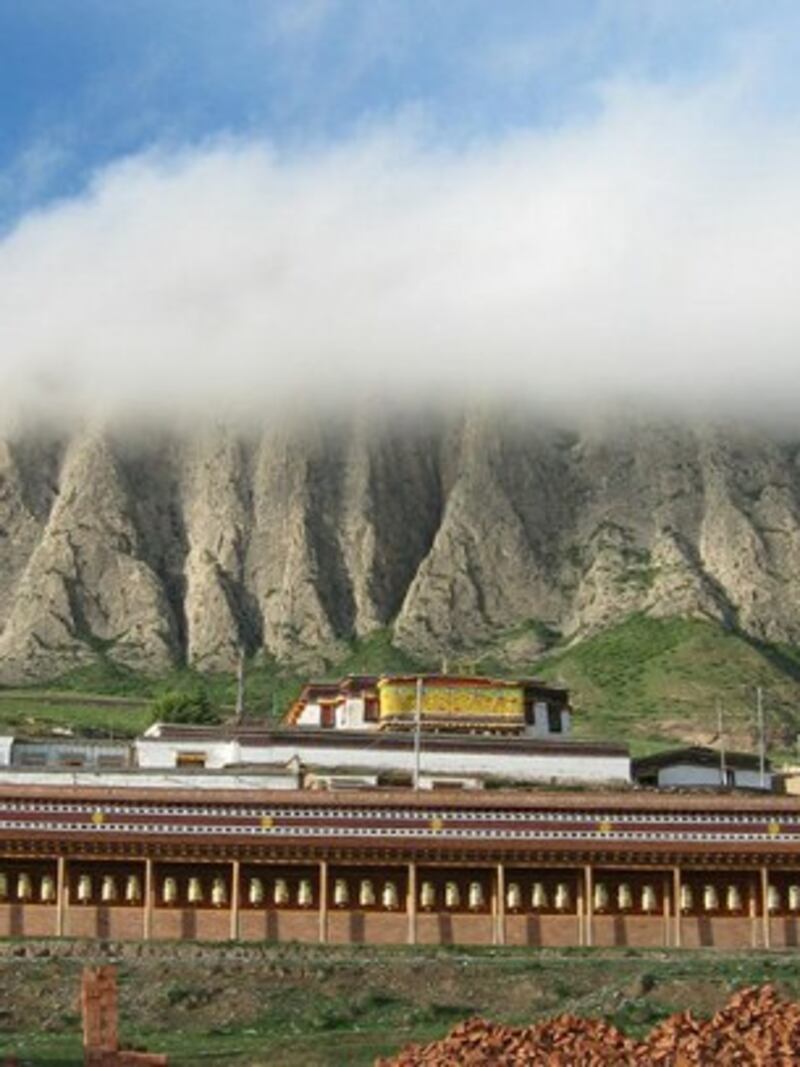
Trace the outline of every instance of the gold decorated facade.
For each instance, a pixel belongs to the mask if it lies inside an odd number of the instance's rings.
[[[485,679],[450,678],[437,676],[425,678],[419,692],[420,719],[424,728],[450,728],[507,730],[517,732],[525,725],[525,690],[522,683]],[[416,720],[418,697],[417,679],[411,677],[385,677],[378,680],[379,720],[381,728],[411,728]]]

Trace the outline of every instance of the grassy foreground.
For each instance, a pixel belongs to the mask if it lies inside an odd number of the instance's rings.
[[[632,1036],[641,1036],[668,1014],[689,1008],[697,1015],[710,1016],[736,988],[772,981],[784,995],[800,998],[800,974],[794,954],[578,950],[566,951],[327,948],[292,946],[125,946],[119,961],[123,1045],[168,1053],[175,1067],[201,1064],[242,1067],[363,1067],[411,1042],[440,1037],[458,1021],[476,1014],[518,1026],[565,1011],[609,1019]],[[24,1064],[75,1067],[82,1062],[75,1000],[83,958],[98,948],[74,945],[68,958],[38,955],[16,958],[7,953],[0,961],[0,1054],[17,1053]]]

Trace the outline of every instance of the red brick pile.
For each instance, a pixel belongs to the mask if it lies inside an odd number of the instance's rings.
[[[83,1023],[84,1067],[167,1067],[167,1057],[163,1055],[119,1049],[118,1037],[118,1014],[116,969],[110,966],[84,968],[81,989],[81,1004]]]
[[[406,1047],[396,1058],[377,1061],[376,1067],[650,1067],[700,1067],[711,1064],[721,1067],[786,1067],[800,1063],[800,1004],[782,1000],[771,986],[744,990],[732,996],[724,1008],[706,1022],[695,1019],[689,1012],[674,1015],[657,1026],[644,1041],[634,1041],[606,1022],[564,1014],[526,1028],[512,1028],[474,1018],[458,1025],[442,1041]]]

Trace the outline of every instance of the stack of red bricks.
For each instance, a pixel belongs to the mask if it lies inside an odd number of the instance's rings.
[[[117,985],[115,968],[106,966],[95,968],[88,967],[84,969],[81,990],[81,1005],[83,1021],[84,1067],[167,1067],[167,1057],[159,1054],[123,1050],[119,1049],[118,1028]]]
[[[737,992],[720,1012],[707,1021],[696,1020],[688,1011],[671,1017],[655,1028],[644,1042],[633,1041],[605,1021],[580,1019],[567,1013],[527,1028],[506,1027],[475,1018],[458,1025],[443,1040],[423,1046],[410,1046],[393,1059],[377,1061],[376,1067],[577,1067],[644,1067],[649,1064],[664,1067],[699,1067],[710,1064],[755,1067],[788,1067],[800,1063],[800,1004],[782,1000],[770,985]]]

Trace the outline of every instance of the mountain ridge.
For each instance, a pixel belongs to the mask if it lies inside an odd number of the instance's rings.
[[[20,430],[0,441],[0,684],[21,684],[49,679],[92,662],[99,656],[156,675],[184,662],[201,671],[231,670],[239,650],[306,667],[341,657],[350,641],[389,626],[396,646],[430,661],[492,647],[497,658],[512,667],[540,657],[552,635],[569,644],[636,615],[710,619],[758,640],[800,645],[800,439],[751,427],[629,419],[597,420],[567,425],[520,411],[419,419],[412,423],[357,414],[336,423],[276,424],[258,432],[217,426],[188,430],[84,427],[67,434]]]

